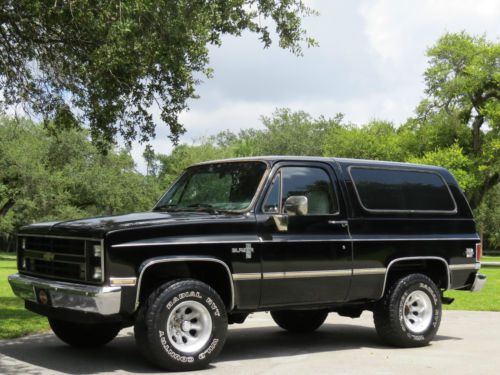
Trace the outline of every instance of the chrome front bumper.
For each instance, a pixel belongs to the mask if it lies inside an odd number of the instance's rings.
[[[471,292],[477,292],[481,290],[484,286],[486,282],[486,277],[484,274],[476,273],[475,279],[471,288]]]
[[[119,313],[120,309],[121,295],[121,287],[117,286],[110,287],[106,286],[103,287],[47,280],[18,274],[14,274],[7,277],[14,293],[19,297],[25,300],[41,304],[37,296],[37,292],[44,291],[49,297],[46,305],[56,308],[62,308],[105,315],[110,315]]]

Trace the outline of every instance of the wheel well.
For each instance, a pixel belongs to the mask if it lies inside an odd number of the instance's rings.
[[[232,309],[233,299],[233,294],[232,279],[225,266],[216,262],[206,261],[180,261],[178,262],[168,262],[155,264],[145,269],[141,281],[140,285],[138,285],[139,291],[139,295],[138,302],[141,304],[150,293],[166,282],[177,279],[181,279],[192,278],[203,282],[213,288],[219,294],[228,310]]]
[[[445,289],[449,288],[449,272],[447,264],[444,260],[436,259],[410,259],[406,260],[399,260],[390,265],[389,267],[385,285],[384,292],[388,290],[393,283],[405,276],[412,273],[420,273],[429,277],[436,285],[440,289]]]

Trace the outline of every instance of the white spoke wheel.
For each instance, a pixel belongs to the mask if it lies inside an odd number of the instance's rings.
[[[401,347],[418,347],[427,345],[435,336],[439,328],[441,317],[441,297],[439,289],[430,278],[422,274],[411,274],[394,282],[384,296],[377,304],[373,311],[376,330],[380,337],[389,344]]]
[[[228,321],[224,303],[216,291],[203,282],[191,279],[172,281],[164,284],[154,291],[141,305],[134,328],[135,337],[138,346],[144,357],[157,366],[170,371],[185,371],[204,369],[214,360],[223,348],[226,337]]]
[[[185,301],[176,306],[174,311],[170,314],[167,323],[167,332],[170,343],[179,351],[188,354],[195,353],[205,346],[209,341],[212,331],[212,318],[207,308],[202,304],[196,301]]]
[[[428,329],[432,321],[433,306],[430,298],[427,293],[417,290],[408,295],[404,303],[404,323],[409,330],[414,333],[421,333]]]

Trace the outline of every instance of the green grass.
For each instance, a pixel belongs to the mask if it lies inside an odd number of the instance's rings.
[[[500,262],[500,256],[482,256],[481,259],[482,262]]]
[[[16,266],[15,255],[4,253],[0,253],[0,339],[5,339],[17,337],[46,330],[48,330],[48,326],[47,319],[43,317],[27,311],[24,307],[24,302],[20,299],[14,296],[7,280],[7,276],[16,272]]]
[[[445,296],[455,298],[454,304],[449,305],[444,305],[444,308],[448,310],[469,310],[492,311],[500,311],[500,268],[483,268],[479,271],[487,276],[487,280],[483,289],[479,292],[472,293],[468,291],[450,291],[445,293]]]

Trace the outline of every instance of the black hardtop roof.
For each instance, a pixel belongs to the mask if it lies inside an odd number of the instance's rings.
[[[233,162],[262,161],[270,164],[274,164],[281,161],[310,161],[329,162],[327,163],[335,162],[344,167],[357,165],[362,166],[384,167],[427,170],[440,171],[446,171],[446,169],[441,167],[429,165],[400,162],[362,159],[326,157],[312,156],[301,156],[279,155],[273,155],[271,156],[263,156],[243,157],[213,160],[194,164],[197,165],[202,165],[216,163]]]

